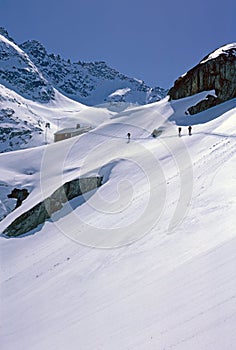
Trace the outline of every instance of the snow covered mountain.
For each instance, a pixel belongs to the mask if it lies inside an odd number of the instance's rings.
[[[1,68],[0,101],[1,152],[10,151],[0,154],[0,274],[1,346],[6,350],[20,349],[29,350],[95,350],[210,350],[233,350],[236,346],[236,281],[235,266],[236,234],[235,230],[236,188],[235,164],[236,158],[236,136],[235,131],[236,97],[194,115],[188,113],[189,109],[207,99],[208,94],[218,93],[214,87],[207,86],[206,90],[176,99],[167,97],[155,103],[136,106],[129,105],[148,101],[153,92],[141,88],[144,83],[125,78],[102,62],[72,64],[58,57],[48,55],[38,42],[28,42],[22,45],[22,51],[2,29],[0,58]],[[60,192],[54,203],[56,210],[52,211],[46,205],[47,199],[60,189],[70,186],[72,192],[74,182],[85,178],[102,181],[102,185],[65,202],[65,191]],[[91,130],[85,134],[55,143],[51,142],[55,131],[59,128],[69,127],[78,123],[92,126]],[[28,195],[16,209],[16,199],[8,195],[15,190],[27,191]],[[48,217],[32,228],[32,223],[40,214],[39,207],[48,212]],[[221,50],[207,57],[203,65],[226,52]],[[92,104],[103,104],[99,108],[80,104],[80,98]],[[193,125],[192,136],[188,134],[187,125]],[[68,90],[66,94],[78,101],[72,100],[61,93],[63,89]],[[100,85],[107,95],[98,94]],[[154,129],[158,130],[157,137],[151,136]],[[182,128],[181,137],[177,133],[178,126]]]
[[[24,51],[17,46],[5,30],[1,29],[0,32],[0,152],[5,152],[42,145],[53,141],[53,135],[59,128],[74,127],[80,122],[82,126],[84,125],[93,127],[114,115],[111,109],[89,107],[68,98],[57,91],[50,82],[46,79]],[[50,128],[46,128],[47,123],[50,123]],[[115,109],[119,108],[118,103]]]
[[[65,182],[83,176],[104,176],[103,184],[98,190],[72,200],[45,222],[26,234],[17,238],[0,237],[1,255],[1,303],[2,323],[1,343],[5,350],[19,349],[76,350],[109,349],[152,350],[160,349],[185,350],[234,349],[236,344],[236,296],[235,251],[236,247],[235,224],[236,196],[236,181],[234,168],[236,159],[236,141],[235,128],[236,98],[193,116],[183,114],[186,109],[204,98],[208,92],[173,101],[163,100],[153,104],[133,108],[115,115],[87,134],[46,146],[0,154],[1,172],[1,203],[10,209],[10,199],[6,195],[15,187],[28,189],[30,194],[20,207],[8,214],[0,223],[1,233],[18,217],[27,211]],[[193,135],[189,137],[185,126],[194,118],[196,124],[193,128]],[[152,138],[151,133],[154,128],[161,128],[162,134],[157,138]],[[178,137],[175,123],[180,123],[182,117],[182,137]],[[127,131],[131,132],[131,142],[127,141]]]
[[[44,102],[48,102],[54,98],[54,92],[53,88],[55,88],[63,94],[72,99],[87,105],[94,105],[103,104],[106,102],[126,102],[134,104],[144,104],[158,101],[166,95],[166,90],[158,87],[152,88],[148,86],[142,81],[125,76],[114,69],[107,66],[105,62],[93,62],[88,63],[84,62],[71,63],[69,59],[65,60],[58,55],[48,54],[45,48],[37,40],[28,41],[18,46],[4,28],[0,28],[0,83],[22,95],[35,101]]]
[[[4,85],[8,88],[13,90],[23,96],[27,98],[41,102],[48,102],[54,97],[54,93],[53,86],[43,77],[41,73],[24,52],[15,44],[4,36],[0,34],[0,84]]]
[[[105,62],[85,63],[72,63],[52,54],[48,54],[43,46],[38,41],[30,41],[18,46],[4,28],[0,28],[0,149],[0,153],[29,147],[38,146],[53,140],[53,133],[60,127],[74,127],[78,122],[86,125],[97,126],[98,120],[102,121],[117,112],[128,107],[133,104],[144,104],[159,100],[167,92],[160,88],[150,88],[141,81],[128,77],[107,66]],[[96,111],[79,103],[78,100],[88,105],[100,105]],[[51,126],[50,130],[44,128],[48,122]]]
[[[59,91],[70,98],[88,105],[95,105],[102,104],[107,101],[124,102],[143,104],[154,102],[159,100],[166,95],[166,91],[160,87],[151,88],[142,81],[128,77],[111,68],[103,61],[93,62],[88,63],[84,62],[71,63],[70,60],[65,60],[58,55],[48,54],[45,48],[37,40],[32,40],[24,43],[20,46],[29,56],[34,63],[53,86]]]
[[[25,98],[0,84],[0,153],[21,149],[39,146],[53,142],[54,134],[58,129],[74,127],[79,123],[83,126],[89,126],[93,127],[97,126],[105,120],[113,116],[116,113],[104,108],[98,108],[85,106],[64,96],[54,89],[53,92],[54,97],[52,101],[47,103],[42,103]],[[46,128],[49,122],[51,128]]]

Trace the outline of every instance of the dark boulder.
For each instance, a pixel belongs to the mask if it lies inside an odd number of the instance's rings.
[[[17,199],[17,200],[16,204],[15,209],[21,205],[23,201],[24,200],[28,197],[29,193],[27,189],[22,189],[14,188],[10,194],[9,193],[8,198],[12,198]]]

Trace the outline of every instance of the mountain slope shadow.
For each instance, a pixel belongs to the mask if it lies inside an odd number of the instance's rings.
[[[236,107],[236,99],[233,99],[228,101],[214,107],[208,109],[197,114],[191,115],[187,115],[183,113],[174,113],[169,119],[170,122],[174,122],[178,125],[186,126],[191,125],[204,124],[209,122],[221,116],[225,113],[231,110],[235,107]],[[176,111],[175,105],[173,104],[172,103],[172,108]]]

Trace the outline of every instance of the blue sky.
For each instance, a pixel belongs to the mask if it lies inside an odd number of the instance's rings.
[[[4,26],[17,43],[21,43],[29,39],[37,39],[44,45],[49,53],[58,53],[65,58],[69,58],[73,61],[94,61],[105,60],[107,64],[125,74],[143,80],[151,86],[171,87],[174,81],[182,74],[199,62],[202,57],[222,45],[236,41],[235,32],[235,22],[236,4],[235,0],[214,1],[210,0],[180,0],[176,1],[170,0],[121,0],[117,1],[107,0],[0,0],[0,26]]]

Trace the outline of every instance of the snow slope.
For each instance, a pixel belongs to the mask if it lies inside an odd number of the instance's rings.
[[[70,127],[75,127],[78,122],[82,125],[89,125],[93,127],[98,125],[108,118],[113,116],[114,112],[108,110],[106,105],[102,108],[88,107],[77,102],[69,99],[54,89],[54,99],[47,103],[40,103],[23,97],[2,85],[0,85],[0,126],[1,130],[0,139],[0,152],[7,152],[24,148],[34,147],[53,142],[55,132],[59,129]],[[45,129],[46,123],[50,123],[50,129]]]
[[[236,238],[235,233],[236,179],[234,170],[236,145],[235,123],[236,99],[194,116],[182,116],[189,105],[203,97],[203,93],[183,100],[170,102],[166,99],[153,104],[130,109],[114,116],[87,134],[51,145],[0,155],[2,181],[11,186],[19,185],[30,189],[30,195],[19,208],[7,216],[0,224],[2,230],[16,217],[52,192],[62,183],[78,176],[90,174],[104,175],[104,185],[95,192],[74,199],[48,221],[23,237],[11,239],[0,236],[1,252],[1,296],[2,330],[1,341],[5,350],[20,349],[48,350],[59,349],[115,349],[143,350],[170,349],[185,350],[234,349],[236,345],[236,284],[235,261]],[[189,122],[189,118],[196,118],[192,136],[187,136],[187,128],[183,126],[182,137],[178,138],[175,123],[186,126]],[[159,127],[163,129],[161,136],[155,139],[150,136],[153,129]],[[126,133],[131,132],[131,142],[127,144]]]
[[[0,183],[0,220],[10,212],[14,208],[14,204],[7,196],[15,186],[22,185],[18,178],[24,178],[24,175],[17,175],[19,169],[23,166],[23,174],[31,174],[34,168],[35,157],[40,161],[37,154],[38,150],[33,152],[31,148],[40,146],[54,142],[54,134],[57,130],[65,128],[75,127],[78,123],[82,126],[90,126],[93,128],[98,126],[108,119],[112,117],[117,113],[107,109],[106,106],[99,108],[86,106],[69,99],[58,92],[54,90],[55,97],[53,101],[44,104],[26,99],[2,85],[0,85],[0,153],[14,151],[29,148],[29,152],[23,153],[11,153],[6,156],[10,160],[12,155],[17,160],[16,167],[11,174],[11,176],[2,176],[5,172],[2,160],[0,166],[1,170]],[[29,153],[28,164],[21,161],[20,155],[22,154],[24,159]],[[46,123],[50,123],[50,128],[46,128]],[[40,162],[36,164],[40,168]]]

